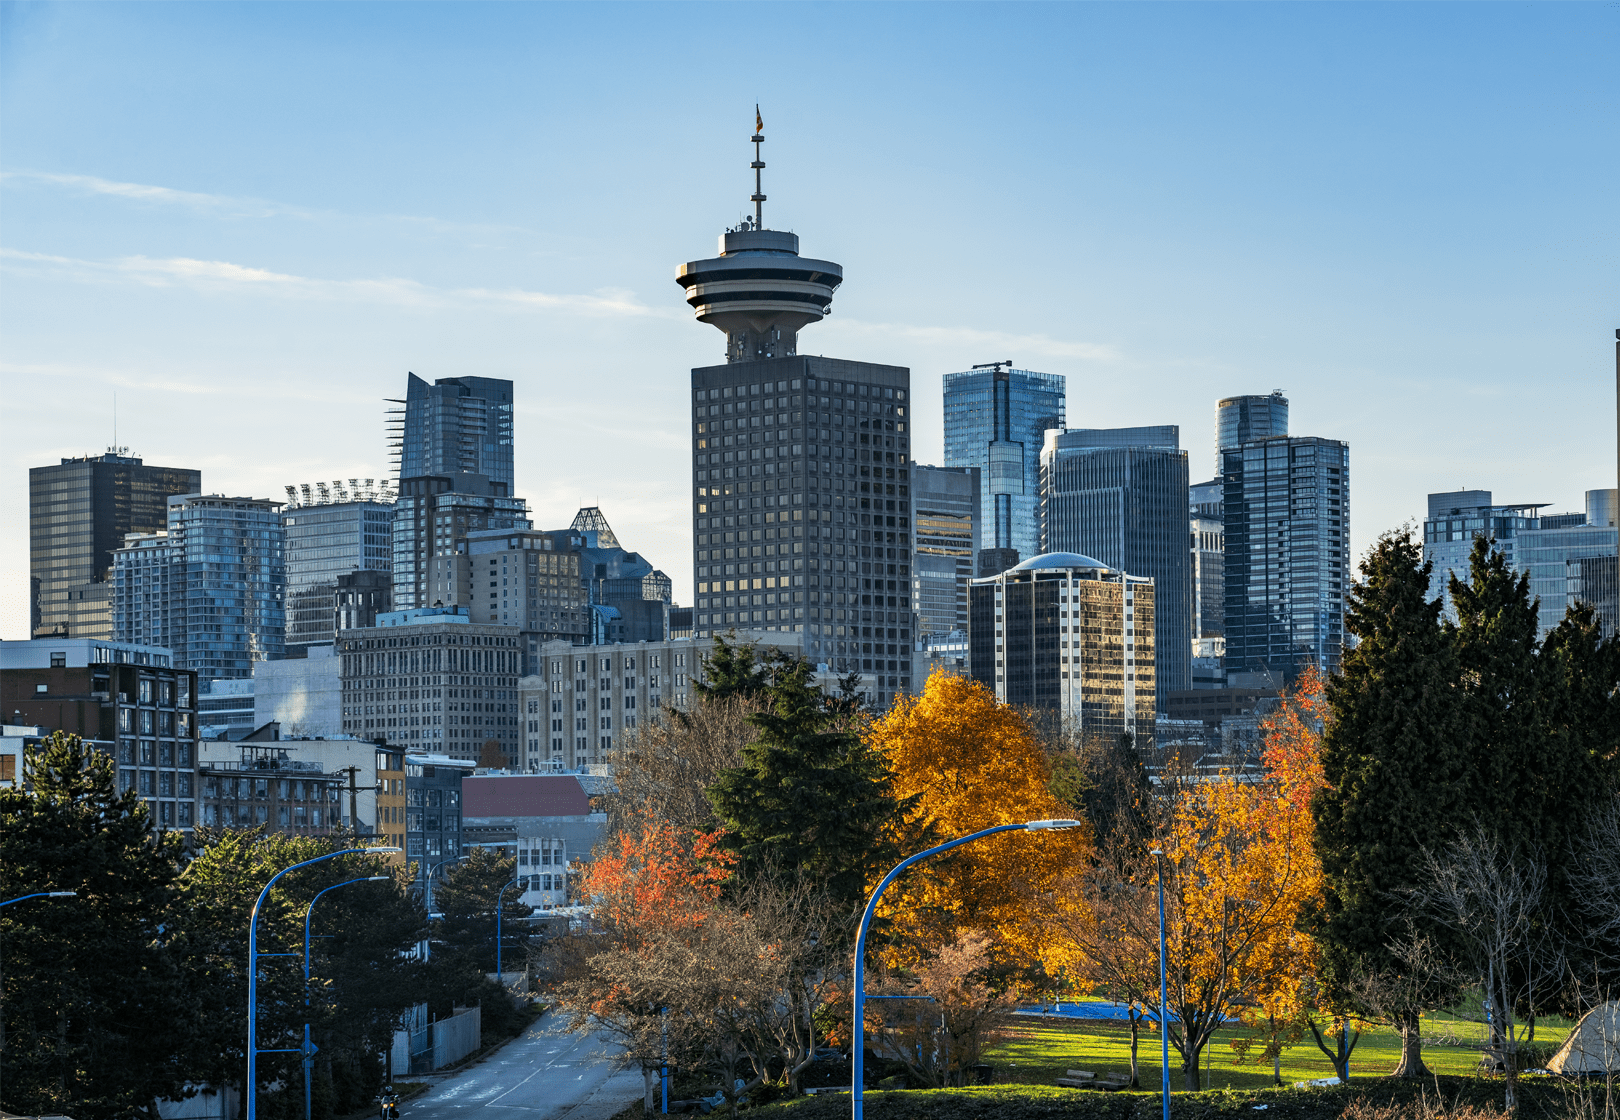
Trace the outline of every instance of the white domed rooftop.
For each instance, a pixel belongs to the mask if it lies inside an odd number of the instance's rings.
[[[1089,568],[1110,570],[1110,566],[1085,555],[1069,552],[1054,552],[1035,556],[1021,562],[1011,569],[1012,571],[1058,569]]]

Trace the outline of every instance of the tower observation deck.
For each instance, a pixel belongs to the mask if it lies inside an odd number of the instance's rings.
[[[842,267],[834,262],[800,257],[797,235],[763,227],[760,173],[765,165],[759,158],[759,145],[763,143],[762,122],[751,139],[756,146],[754,203],[756,214],[720,236],[719,257],[689,262],[680,266],[676,276],[697,319],[726,333],[728,363],[795,356],[797,331],[829,314],[833,293],[842,281]]]

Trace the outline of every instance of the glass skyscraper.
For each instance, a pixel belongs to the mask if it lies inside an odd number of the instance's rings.
[[[1254,440],[1286,436],[1288,432],[1289,402],[1280,389],[1268,395],[1244,395],[1221,399],[1217,405],[1216,430],[1216,452],[1218,469],[1222,453]]]
[[[113,553],[123,545],[126,533],[157,533],[166,526],[168,497],[201,489],[200,472],[188,469],[148,466],[119,447],[103,455],[64,459],[57,465],[29,469],[30,521],[31,629],[35,636],[57,635],[99,639],[113,638]]]
[[[943,375],[945,466],[980,468],[982,518],[977,531],[976,550],[1015,548],[1023,559],[1039,553],[1039,493],[1041,452],[1047,430],[1065,427],[1065,377],[1015,369],[1008,363],[995,363],[988,367]]]
[[[1544,638],[1563,618],[1566,608],[1582,601],[1597,608],[1604,634],[1613,635],[1616,627],[1614,586],[1616,558],[1620,553],[1620,529],[1617,525],[1615,489],[1586,491],[1586,514],[1541,517],[1539,527],[1518,532],[1513,560],[1517,568],[1529,574],[1531,596],[1539,601],[1539,638]]]
[[[1179,428],[1173,424],[1130,428],[1047,431],[1040,461],[1041,553],[1080,553],[1135,576],[1154,580],[1154,644],[1159,710],[1165,710],[1165,693],[1190,689],[1193,625],[1192,571],[1188,537],[1189,473],[1187,453],[1179,448]]]
[[[309,645],[334,642],[336,635],[337,599],[340,577],[362,571],[391,572],[394,495],[391,491],[322,485],[316,488],[287,486],[289,501],[282,517],[286,532],[287,610],[286,648],[289,655],[300,656]]]
[[[449,476],[466,472],[481,474],[510,493],[514,484],[513,447],[513,382],[506,380],[477,377],[441,378],[431,385],[413,373],[409,375],[406,399],[398,402],[403,408],[391,412],[393,433],[397,438],[399,479],[429,476]]]
[[[285,537],[278,501],[192,494],[169,498],[166,534],[131,537],[127,546],[115,553],[114,625],[117,641],[134,641],[134,635],[157,635],[154,628],[160,621],[178,667],[193,670],[204,680],[251,678],[254,662],[284,657],[286,568]]]
[[[913,590],[920,634],[944,635],[967,630],[967,587],[974,574],[974,538],[980,504],[980,472],[975,468],[945,468],[912,465],[916,544]]]
[[[1226,667],[1229,681],[1232,673],[1268,673],[1280,684],[1292,679],[1306,663],[1328,673],[1339,669],[1343,643],[1344,594],[1349,582],[1349,524],[1348,447],[1343,442],[1313,437],[1272,437],[1225,449],[1222,454],[1225,602]]]
[[[1521,531],[1540,528],[1539,511],[1546,503],[1524,503],[1502,506],[1493,504],[1492,492],[1479,489],[1428,494],[1428,515],[1423,524],[1424,558],[1432,563],[1429,592],[1430,598],[1443,598],[1446,616],[1456,619],[1449,590],[1449,577],[1453,575],[1466,583],[1470,578],[1469,559],[1475,538],[1489,535],[1510,564],[1514,563],[1518,536]]]

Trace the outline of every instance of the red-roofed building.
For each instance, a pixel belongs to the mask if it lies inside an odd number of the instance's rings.
[[[589,854],[605,832],[606,814],[593,812],[588,793],[578,776],[513,773],[489,773],[467,776],[462,783],[464,835],[469,846],[499,847],[515,858],[524,891],[523,903],[542,910],[569,905],[568,876]]]

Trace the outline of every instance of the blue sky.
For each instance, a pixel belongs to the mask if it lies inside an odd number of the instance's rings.
[[[801,351],[910,366],[918,404],[917,458],[939,461],[939,375],[995,359],[1067,376],[1070,426],[1180,423],[1195,479],[1212,475],[1213,404],[1220,395],[1286,389],[1295,431],[1349,442],[1357,554],[1381,532],[1421,516],[1427,492],[1464,486],[1578,510],[1584,489],[1616,485],[1613,332],[1620,325],[1619,8],[1613,4],[721,4],[7,4],[0,5],[0,348],[5,440],[0,449],[0,636],[26,634],[26,468],[107,446],[116,392],[119,441],[150,463],[201,468],[207,490],[279,498],[284,484],[387,474],[381,398],[401,395],[406,373],[508,377],[517,383],[517,485],[542,527],[565,525],[579,505],[600,503],[623,539],[674,576],[678,601],[691,602],[686,370],[723,359],[722,334],[693,321],[672,278],[748,208],[753,104],[766,118],[766,224],[799,232],[804,253],[841,262],[847,277],[828,320],[801,334]]]

